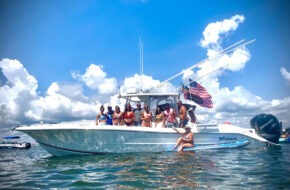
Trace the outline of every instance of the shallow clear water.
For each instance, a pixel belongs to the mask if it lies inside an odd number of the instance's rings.
[[[178,189],[290,189],[290,144],[286,144],[279,148],[272,147],[256,149],[247,148],[219,150],[211,150],[181,153],[149,153],[127,154],[109,154],[90,156],[80,156],[52,157],[44,150],[38,146],[34,146],[29,150],[16,150],[0,151],[0,189],[100,189]]]

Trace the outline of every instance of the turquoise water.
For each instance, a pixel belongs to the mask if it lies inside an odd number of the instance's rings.
[[[211,150],[181,153],[170,152],[162,153],[115,154],[109,154],[89,156],[80,156],[52,157],[44,150],[38,146],[34,146],[29,150],[18,150],[0,151],[0,185],[1,189],[290,189],[290,144],[286,144],[279,148],[270,147],[266,148],[254,149],[247,148],[220,150]]]

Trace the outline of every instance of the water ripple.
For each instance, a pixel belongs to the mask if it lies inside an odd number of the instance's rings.
[[[290,146],[284,146],[280,149],[264,148],[259,150],[243,149],[223,150],[215,151],[213,150],[183,153],[154,153],[122,154],[110,154],[91,156],[79,156],[53,157],[48,154],[40,147],[34,146],[30,150],[12,151],[5,151],[1,152],[0,161],[0,184],[3,189],[93,189],[101,188],[102,189],[285,189],[290,186],[289,167]]]

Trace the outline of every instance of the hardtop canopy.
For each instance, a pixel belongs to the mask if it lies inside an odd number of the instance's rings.
[[[127,100],[126,104],[127,103],[134,103],[141,102],[148,105],[150,110],[154,113],[155,113],[157,107],[161,107],[163,110],[166,104],[167,104],[177,112],[177,101],[179,97],[179,93],[128,93],[126,94],[120,95],[120,98],[123,98]]]

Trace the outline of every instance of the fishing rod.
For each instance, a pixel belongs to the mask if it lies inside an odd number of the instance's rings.
[[[223,68],[224,68],[230,64],[231,63],[228,63],[216,69],[201,76],[195,79],[197,81],[201,81],[199,80],[219,70]],[[183,85],[187,85],[191,83],[192,82],[188,82]],[[174,91],[176,91],[181,87],[177,87],[179,88],[174,89]]]
[[[242,40],[224,49],[214,56],[213,57],[209,57],[188,68],[186,69],[185,70],[191,70],[199,66],[203,63],[209,60],[211,60],[211,61],[221,56],[237,49],[245,46],[255,41],[255,39],[254,39],[237,46],[237,45],[245,41],[246,40]],[[169,81],[183,74],[184,74],[184,70],[174,76],[173,76],[159,84],[158,87],[161,87]]]
[[[205,74],[201,76],[194,80],[199,80],[209,75],[210,74],[211,74],[217,71],[223,69],[221,68],[225,68],[231,63],[226,63],[228,64],[225,64],[221,66],[214,70],[212,70],[212,71]],[[255,41],[255,40],[256,39],[252,40],[242,45],[244,46]],[[236,47],[232,49],[230,50],[233,51],[243,46],[238,46],[240,47]],[[180,89],[180,87],[179,87],[175,89],[173,90],[176,91]],[[188,82],[183,85],[187,85],[191,82]]]

